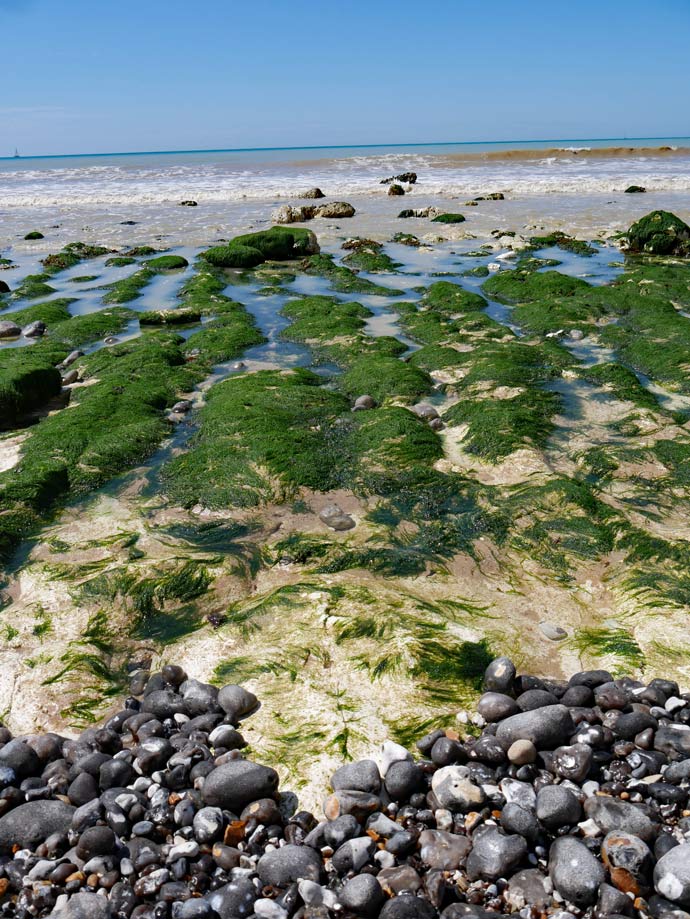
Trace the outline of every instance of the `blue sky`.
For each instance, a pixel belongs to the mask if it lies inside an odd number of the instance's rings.
[[[2,91],[0,95],[0,155],[10,154],[16,146],[25,154],[174,149],[518,139],[690,135],[690,69],[686,64],[690,38],[690,2],[683,0],[581,0],[577,3],[503,0],[394,0],[249,0],[0,0],[0,34],[2,38]]]

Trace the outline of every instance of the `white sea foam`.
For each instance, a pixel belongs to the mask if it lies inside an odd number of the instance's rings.
[[[556,194],[569,195],[621,193],[630,184],[644,185],[649,191],[679,193],[690,191],[690,155],[682,151],[664,157],[656,150],[613,151],[608,157],[590,148],[576,147],[480,155],[413,153],[356,154],[342,157],[266,158],[217,154],[115,158],[99,161],[88,158],[61,160],[54,167],[40,160],[36,169],[29,160],[16,167],[9,160],[0,167],[0,212],[16,208],[139,205],[163,205],[190,198],[211,204],[216,203],[294,198],[310,186],[319,185],[329,197],[386,193],[381,178],[412,169],[420,175],[411,195],[471,196],[488,191],[505,191],[515,195]]]

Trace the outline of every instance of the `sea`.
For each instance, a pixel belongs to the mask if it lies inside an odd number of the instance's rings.
[[[287,202],[295,203],[306,189],[319,186],[328,198],[355,202],[359,213],[370,217],[359,229],[388,231],[404,200],[411,207],[455,203],[500,190],[512,204],[502,206],[501,213],[524,226],[549,222],[586,233],[620,229],[628,218],[655,207],[674,209],[690,217],[690,137],[660,138],[544,141],[153,152],[58,156],[26,156],[0,158],[0,246],[13,245],[24,230],[50,226],[84,234],[96,229],[113,243],[123,240],[127,232],[116,229],[129,219],[154,234],[181,242],[202,242],[215,234],[251,228],[270,221],[271,207]],[[387,198],[383,179],[413,170],[419,176],[405,198]],[[178,207],[181,201],[192,199],[200,206],[196,214]],[[629,185],[642,185],[647,195],[624,195]]]

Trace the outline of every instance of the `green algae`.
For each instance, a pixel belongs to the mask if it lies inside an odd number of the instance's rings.
[[[251,269],[269,260],[288,260],[300,258],[319,251],[315,235],[309,230],[301,228],[288,228],[277,226],[269,230],[235,237],[227,244],[210,248],[201,254],[201,258],[215,267]]]
[[[342,396],[325,389],[320,378],[308,371],[298,370],[289,372],[264,371],[230,379],[213,387],[200,414],[201,427],[187,453],[171,461],[164,470],[168,491],[184,506],[201,503],[208,507],[253,506],[265,501],[285,498],[302,486],[324,491],[328,489],[332,475],[332,464],[324,427],[348,406]]]
[[[148,260],[144,264],[146,268],[157,273],[183,269],[189,265],[187,259],[178,255],[164,255],[153,259]]]
[[[369,240],[367,245],[358,247],[349,253],[343,260],[344,264],[353,268],[370,273],[381,272],[395,272],[402,264],[395,261],[383,251],[381,245],[372,245]]]
[[[5,510],[0,517],[0,552],[5,553],[68,495],[84,494],[148,455],[169,429],[162,414],[198,377],[198,372],[185,363],[176,337],[153,334],[95,352],[81,360],[82,374],[96,383],[73,391],[71,409],[45,417],[32,431],[24,444],[19,464],[8,472],[0,473],[0,494]]]
[[[140,245],[131,248],[124,252],[122,256],[129,258],[134,258],[157,255],[161,251],[149,245]]]
[[[442,213],[433,218],[431,222],[446,224],[456,224],[465,222],[466,216],[460,213]]]
[[[394,357],[376,355],[372,354],[360,357],[353,361],[337,382],[338,388],[353,399],[362,394],[369,394],[379,403],[391,401],[413,402],[431,391],[433,384],[430,376],[423,370],[411,364],[405,363]]]
[[[633,372],[620,364],[612,362],[608,362],[584,368],[578,370],[578,374],[584,379],[592,383],[605,386],[618,400],[631,401],[640,407],[659,411],[659,405],[653,394],[643,386]]]
[[[32,241],[35,240],[39,240],[44,238],[44,234],[39,231],[30,231],[24,236],[24,240]]]
[[[115,256],[105,260],[105,267],[125,267],[136,263],[136,258],[129,256]]]
[[[128,684],[128,675],[123,663],[119,662],[119,646],[105,611],[101,610],[91,616],[81,638],[70,642],[67,650],[59,659],[60,668],[57,673],[45,680],[43,685],[49,686],[58,683],[66,683],[74,688],[74,695],[70,703],[61,713],[72,725],[81,726],[97,721],[101,712],[114,696],[122,695]]]
[[[578,630],[569,642],[570,646],[577,652],[581,659],[587,661],[611,657],[613,661],[614,674],[621,675],[629,675],[631,671],[639,671],[645,668],[645,656],[640,646],[633,636],[624,628],[612,629],[601,627],[591,627]]]
[[[199,322],[201,318],[201,313],[195,308],[181,308],[151,311],[139,313],[139,321],[141,325],[154,325],[152,326],[194,324]]]
[[[468,431],[463,441],[463,446],[468,453],[476,455],[489,462],[497,463],[519,448],[529,446],[538,449],[543,448],[554,428],[552,417],[561,410],[562,402],[557,394],[543,390],[531,389],[510,399],[481,399],[470,402],[459,402],[445,413],[444,420],[453,425],[468,424]]]
[[[143,267],[130,276],[114,282],[106,286],[107,291],[103,298],[103,303],[122,303],[129,302],[139,297],[144,287],[147,286],[155,275],[155,272],[146,267]]]
[[[535,236],[530,239],[529,246],[522,250],[524,254],[546,248],[556,247],[573,253],[580,256],[587,257],[596,253],[597,249],[590,244],[584,241],[576,239],[560,231],[556,231],[544,236]]]
[[[350,269],[342,265],[336,265],[333,256],[324,254],[318,254],[311,256],[301,263],[301,268],[307,275],[315,275],[327,279],[333,291],[344,293],[353,293],[374,294],[389,297],[402,296],[402,291],[384,287],[358,275]]]
[[[628,251],[646,253],[654,255],[667,255],[690,256],[690,227],[683,221],[675,215],[667,211],[657,210],[643,217],[632,225],[627,232],[626,237]]]

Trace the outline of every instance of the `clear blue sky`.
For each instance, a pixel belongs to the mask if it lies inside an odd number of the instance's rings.
[[[0,97],[0,155],[11,153],[15,145],[25,154],[267,146],[634,136],[682,136],[690,134],[690,0],[489,0],[344,0],[0,0],[2,79]]]

